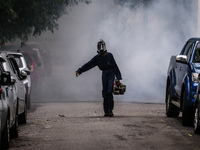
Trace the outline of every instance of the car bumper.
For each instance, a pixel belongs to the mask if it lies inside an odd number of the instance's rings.
[[[191,87],[190,90],[191,88],[190,93],[190,97],[189,104],[187,105],[191,106],[195,106],[195,103],[197,95],[197,91],[198,83],[192,83]]]

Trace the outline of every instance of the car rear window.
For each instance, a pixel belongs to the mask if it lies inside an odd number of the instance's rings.
[[[32,63],[32,59],[31,58],[28,54],[24,53],[23,54],[23,55],[27,63],[27,64],[31,64]]]
[[[35,64],[40,63],[41,63],[36,51],[33,51],[32,55],[34,59],[34,61],[37,63]]]

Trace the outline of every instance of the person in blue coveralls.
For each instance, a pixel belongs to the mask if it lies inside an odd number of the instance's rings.
[[[114,106],[113,93],[113,86],[115,77],[117,78],[117,82],[121,82],[119,81],[122,80],[122,77],[119,69],[112,54],[113,53],[108,52],[107,53],[105,41],[101,40],[97,43],[97,52],[98,54],[93,57],[90,61],[85,64],[75,72],[77,77],[82,73],[87,71],[96,66],[100,67],[99,68],[102,72],[102,84],[103,88],[102,93],[103,100],[104,116],[107,117],[112,117],[114,116],[113,111]]]

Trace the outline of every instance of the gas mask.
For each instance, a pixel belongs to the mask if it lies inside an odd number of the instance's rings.
[[[97,44],[97,53],[101,55],[102,55],[107,52],[105,42],[102,40],[100,40]]]

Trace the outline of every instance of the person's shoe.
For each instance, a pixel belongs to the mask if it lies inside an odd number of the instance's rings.
[[[109,112],[109,117],[113,117],[114,115],[111,109]]]
[[[104,117],[109,117],[109,112],[107,111],[105,111]]]

